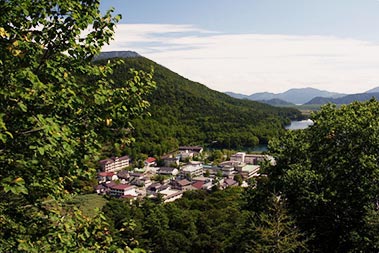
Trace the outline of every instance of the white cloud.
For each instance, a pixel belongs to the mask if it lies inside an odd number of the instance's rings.
[[[281,92],[291,88],[300,87],[312,87],[349,93],[362,92],[379,85],[379,44],[352,39],[322,36],[302,36],[259,34],[225,34],[208,31],[189,25],[151,24],[120,24],[116,31],[115,41],[105,48],[104,51],[117,50],[133,50],[155,61],[192,80],[200,82],[215,90],[224,91],[232,91],[248,94],[261,91]]]

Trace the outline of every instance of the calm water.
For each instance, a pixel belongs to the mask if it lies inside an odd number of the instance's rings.
[[[266,152],[267,150],[267,145],[265,144],[260,144],[256,146],[250,151],[255,152]]]
[[[285,129],[292,130],[304,129],[313,124],[313,121],[309,119],[308,120],[296,121],[292,121],[290,125],[285,127],[287,128]]]
[[[313,124],[313,121],[309,119],[308,120],[296,121],[291,121],[291,124],[287,126],[286,127],[287,130],[293,130],[304,129]],[[266,152],[267,150],[267,145],[265,144],[260,144],[256,146],[251,150],[247,150],[250,152]]]

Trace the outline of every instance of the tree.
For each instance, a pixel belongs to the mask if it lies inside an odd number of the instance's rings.
[[[247,243],[246,252],[276,252],[280,253],[285,252],[307,252],[306,244],[306,240],[296,225],[295,221],[288,215],[286,210],[283,205],[283,202],[275,196],[271,196],[270,206],[267,212],[256,213],[252,212],[247,222],[248,226],[247,232],[250,238],[243,243]]]
[[[372,222],[372,217],[378,217],[379,189],[378,179],[379,171],[378,157],[379,149],[379,104],[375,99],[361,103],[356,102],[349,105],[345,105],[338,109],[332,105],[324,106],[321,111],[312,116],[314,125],[304,130],[296,131],[290,131],[283,137],[270,143],[269,148],[276,160],[276,165],[266,169],[267,178],[258,181],[257,190],[263,192],[273,192],[282,196],[289,208],[289,213],[294,216],[302,230],[314,235],[314,239],[310,241],[314,251],[329,252],[370,251],[377,251],[376,235],[367,231],[378,231],[378,222]]]
[[[102,231],[103,235],[95,245],[103,243],[102,249],[106,250],[111,243],[111,238],[104,234],[107,225],[99,215],[101,221],[88,220],[77,211],[64,209],[64,200],[74,191],[73,184],[76,178],[90,178],[95,170],[93,161],[97,160],[101,144],[112,138],[122,146],[131,141],[129,134],[131,127],[130,120],[142,114],[148,103],[144,98],[154,87],[151,74],[140,71],[130,70],[131,78],[121,83],[116,83],[106,78],[112,71],[112,64],[98,65],[91,64],[92,57],[100,52],[102,46],[111,40],[115,23],[119,20],[121,16],[112,16],[109,10],[103,17],[99,10],[99,0],[0,0],[0,82],[2,86],[0,92],[0,224],[0,248],[5,251],[27,250],[43,252],[58,249],[70,251],[95,250],[93,240],[87,240],[89,234]],[[78,237],[82,236],[83,245],[73,235]],[[94,226],[87,225],[94,222]]]
[[[243,179],[241,175],[240,174],[236,174],[234,177],[234,179],[237,183],[238,182],[239,185],[241,186],[243,182]]]

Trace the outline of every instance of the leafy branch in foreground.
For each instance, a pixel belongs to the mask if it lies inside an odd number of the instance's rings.
[[[106,78],[112,72],[112,65],[91,65],[92,57],[99,53],[102,47],[112,39],[114,26],[121,16],[112,16],[110,11],[103,16],[99,13],[99,0],[41,0],[37,1],[27,0],[0,0],[0,84],[0,187],[0,248],[5,251],[57,251],[56,245],[67,245],[59,248],[61,252],[88,250],[95,248],[103,242],[106,246],[102,250],[107,251],[111,237],[105,233],[100,241],[89,240],[87,234],[106,227],[102,222],[101,216],[96,220],[88,220],[76,211],[66,210],[60,207],[65,198],[73,191],[72,184],[78,177],[87,178],[91,177],[94,171],[93,161],[97,159],[98,152],[105,139],[114,138],[121,144],[130,141],[129,131],[131,119],[140,116],[148,105],[144,98],[155,86],[151,74],[140,71],[131,70],[131,78],[117,84]],[[79,240],[74,240],[74,235],[85,241],[82,245]],[[77,225],[88,229],[79,230]]]

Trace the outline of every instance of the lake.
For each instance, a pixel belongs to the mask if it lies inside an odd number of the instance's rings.
[[[287,126],[286,127],[287,130],[293,130],[304,129],[311,125],[313,125],[313,121],[309,119],[307,120],[295,121],[291,121],[291,124]]]
[[[286,127],[287,130],[293,130],[304,129],[313,124],[313,121],[309,119],[307,120],[295,121],[291,121],[291,124],[287,126]],[[247,150],[250,152],[250,151],[255,152],[266,152],[267,150],[267,145],[265,144],[260,144],[256,146],[251,150]]]

